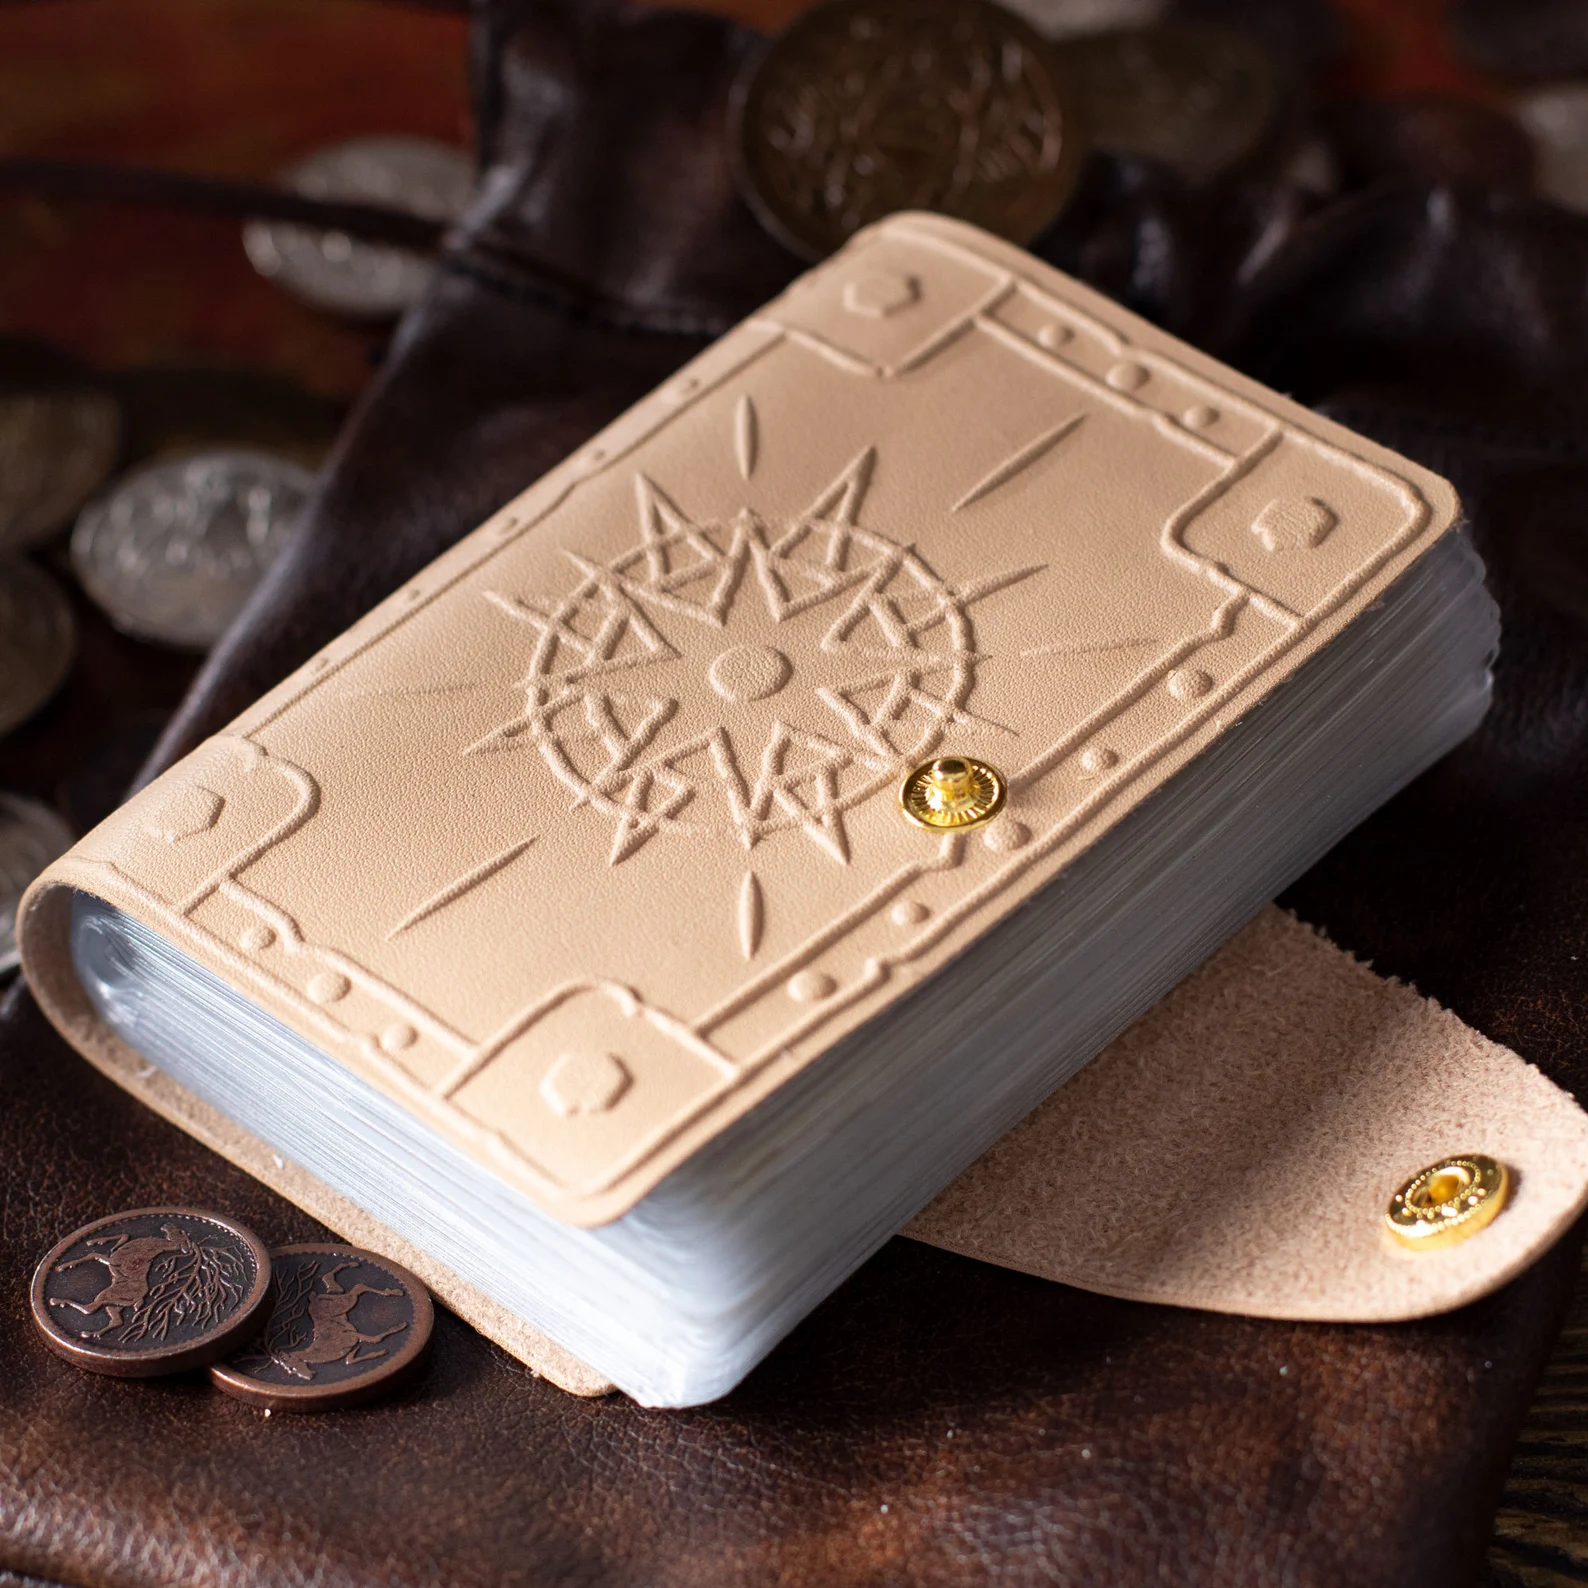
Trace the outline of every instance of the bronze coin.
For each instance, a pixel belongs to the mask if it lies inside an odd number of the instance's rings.
[[[419,1362],[429,1342],[434,1317],[430,1297],[422,1282],[402,1266],[369,1252],[334,1244],[305,1244],[276,1248],[271,1254],[275,1293],[262,1331],[227,1360],[210,1367],[215,1386],[247,1403],[281,1411],[313,1411],[347,1406],[382,1395]]]
[[[1100,149],[1155,158],[1176,168],[1192,183],[1204,183],[1232,170],[1254,155],[1272,133],[1283,107],[1283,78],[1277,61],[1261,43],[1238,31],[1205,25],[1177,24],[1144,29],[1123,30],[1070,41],[1059,49],[1072,72],[1093,141]]]
[[[59,1242],[40,1262],[31,1285],[34,1322],[50,1348],[80,1368],[120,1377],[145,1377],[177,1372],[213,1362],[257,1331],[270,1290],[270,1258],[264,1243],[243,1225],[210,1212],[182,1208],[152,1208],[118,1214],[90,1223]]]
[[[1021,18],[985,0],[831,0],[800,16],[748,65],[733,93],[730,133],[740,183],[748,202],[772,234],[806,258],[821,259],[866,225],[902,209],[931,210],[965,219],[1018,243],[1030,242],[1057,217],[1072,191],[1084,148],[1075,104],[1051,44]]]

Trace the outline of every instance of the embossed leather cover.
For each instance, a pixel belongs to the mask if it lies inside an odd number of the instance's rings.
[[[528,1374],[445,1311],[428,1374],[397,1402],[320,1420],[260,1417],[193,1380],[140,1386],[88,1380],[36,1342],[22,1282],[0,1288],[0,1568],[70,1585],[228,1584],[493,1585],[517,1579],[608,1585],[1084,1583],[1116,1588],[1294,1581],[1382,1588],[1475,1581],[1511,1447],[1577,1268],[1573,1237],[1499,1292],[1453,1315],[1390,1327],[1299,1325],[1114,1301],[904,1241],[893,1242],[834,1295],[726,1402],[690,1413],[652,1413],[619,1397],[577,1402]],[[1588,836],[1580,799],[1588,764],[1588,562],[1581,392],[1588,363],[1588,227],[1560,211],[1472,195],[1384,194],[1335,206],[1302,227],[1287,196],[1184,195],[1160,173],[1104,162],[1042,251],[1110,292],[1457,479],[1507,625],[1494,709],[1479,735],[1371,820],[1292,891],[1288,903],[1387,975],[1403,976],[1582,1096],[1588,1007]],[[481,12],[483,141],[492,195],[391,353],[292,549],[207,667],[161,751],[169,759],[230,722],[242,708],[794,273],[732,197],[720,131],[727,87],[754,39],[711,18],[633,14],[604,0],[502,2]],[[116,1207],[201,1201],[241,1216],[272,1240],[315,1239],[315,1222],[79,1061],[19,984],[0,1006],[0,1268],[21,1277],[63,1231]],[[1444,1078],[1415,1067],[1399,1076],[1417,1097]]]
[[[1457,516],[1456,496],[1440,478],[1243,379],[1027,255],[960,223],[907,215],[873,229],[718,343],[408,584],[85,839],[29,893],[20,938],[30,980],[47,1011],[79,1040],[86,1016],[62,953],[65,888],[95,892],[150,924],[561,1218],[591,1224],[617,1217],[702,1143],[1020,904],[1365,609]],[[928,834],[900,818],[896,788],[912,763],[945,749],[982,756],[1009,774],[1008,810],[975,836]],[[146,1067],[102,1040],[89,1051],[136,1088]]]

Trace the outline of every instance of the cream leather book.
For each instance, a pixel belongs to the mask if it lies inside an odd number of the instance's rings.
[[[51,1016],[100,1067],[338,1226],[418,1266],[452,1305],[524,1354],[543,1336],[646,1402],[684,1405],[723,1393],[856,1264],[1371,809],[1470,731],[1485,710],[1497,622],[1445,481],[1222,367],[1022,252],[954,221],[910,214],[874,228],[716,344],[84,839],[29,892],[20,930],[27,975]],[[905,807],[928,780],[925,823]]]

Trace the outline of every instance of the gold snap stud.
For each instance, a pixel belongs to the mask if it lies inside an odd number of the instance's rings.
[[[982,825],[1002,810],[1008,790],[1002,774],[988,764],[967,757],[947,756],[918,765],[904,779],[898,796],[904,816],[918,826],[934,830],[957,830]]]
[[[1486,1227],[1504,1207],[1511,1186],[1507,1166],[1484,1154],[1466,1153],[1449,1156],[1425,1168],[1405,1182],[1394,1194],[1385,1213],[1386,1226],[1397,1243],[1421,1251],[1453,1244]]]

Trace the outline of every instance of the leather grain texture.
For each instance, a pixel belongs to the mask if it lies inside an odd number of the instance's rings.
[[[1270,906],[943,1191],[902,1233],[972,1257],[1114,1296],[1272,1318],[1380,1322],[1426,1316],[1484,1296],[1531,1264],[1571,1226],[1588,1200],[1588,1114],[1536,1070],[1405,986],[1382,978],[1279,910]],[[1412,1254],[1385,1237],[1384,1213],[1400,1182],[1453,1151],[1486,1151],[1516,1175],[1516,1190],[1484,1241]],[[1408,1077],[1439,1076],[1439,1085],[1408,1084]]]
[[[893,1242],[723,1404],[680,1415],[564,1396],[443,1315],[431,1370],[399,1402],[317,1421],[264,1418],[186,1381],[134,1386],[82,1378],[33,1341],[22,1295],[32,1261],[68,1226],[118,1206],[201,1199],[248,1219],[272,1241],[315,1236],[312,1222],[139,1105],[73,1055],[20,989],[0,1013],[0,1271],[17,1276],[0,1294],[0,1567],[69,1585],[918,1582],[1440,1585],[1474,1580],[1507,1455],[1570,1289],[1578,1242],[1569,1239],[1495,1296],[1429,1323],[1360,1327],[1259,1322],[1110,1301],[908,1243]],[[1588,956],[1585,685],[1588,681],[1588,466],[1581,443],[1588,226],[1545,208],[1462,195],[1386,194],[1309,217],[1283,196],[1211,195],[1194,205],[1159,174],[1104,163],[1043,251],[1218,354],[1456,478],[1507,618],[1495,709],[1480,736],[1375,818],[1291,893],[1289,903],[1383,973],[1403,976],[1582,1096],[1588,992],[1571,956]],[[287,560],[210,664],[166,743],[166,759],[206,737],[697,350],[698,339],[641,325],[677,282],[755,280],[746,303],[724,288],[725,324],[771,294],[776,266],[733,198],[717,140],[723,88],[748,39],[700,18],[623,19],[593,6],[565,25],[540,6],[532,30],[494,14],[505,53],[481,61],[492,164],[510,173],[535,140],[580,151],[581,199],[560,188],[555,250],[524,212],[489,276],[467,252],[406,327]],[[541,249],[585,282],[629,283],[625,326],[598,295],[547,283]],[[617,106],[642,108],[643,142],[597,135]],[[655,193],[666,176],[669,206],[603,207],[589,192]],[[590,42],[604,25],[624,29],[620,50]]]
[[[31,889],[18,919],[23,966],[44,1007],[98,1064],[155,1100],[164,1094],[85,1009],[70,964],[63,896],[73,886],[103,896],[152,928],[559,1219],[604,1225],[752,1107],[1004,921],[1361,615],[1455,523],[1459,505],[1444,480],[1256,386],[987,233],[933,216],[899,216],[871,230],[726,335],[100,825]],[[1008,806],[980,833],[930,833],[901,818],[897,789],[913,764],[953,753],[1003,767]]]
[[[976,1580],[1217,1583],[1281,1580],[1305,1561],[1312,1582],[1405,1584],[1460,1578],[1483,1544],[1493,1475],[1473,1461],[1431,1493],[1410,1455],[1418,1449],[1498,1451],[1510,1441],[1536,1371],[1538,1348],[1517,1350],[1559,1308],[1561,1276],[1549,1264],[1467,1311],[1417,1327],[1275,1325],[1112,1301],[897,1241],[827,1303],[730,1399],[702,1412],[650,1413],[619,1397],[580,1401],[532,1378],[449,1314],[439,1315],[431,1369],[395,1402],[318,1419],[265,1418],[188,1377],[135,1386],[82,1375],[35,1346],[20,1287],[4,1294],[5,1400],[0,1445],[5,1561],[15,1569],[80,1585],[346,1582],[447,1584],[956,1583]],[[27,1118],[8,1110],[1,1142],[8,1163],[35,1140],[38,1106],[71,1107],[73,1140],[55,1153],[30,1218],[51,1229],[154,1190],[226,1207],[276,1241],[311,1237],[313,1225],[65,1054],[27,999],[7,1011],[7,1069],[34,1099]],[[8,1269],[33,1255],[30,1228],[4,1238]]]

